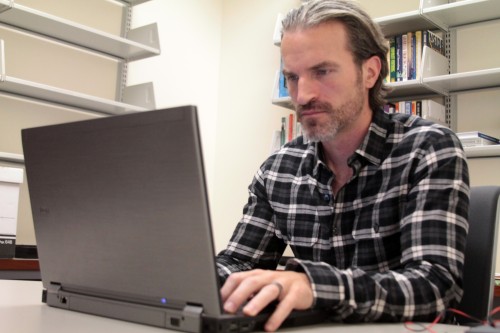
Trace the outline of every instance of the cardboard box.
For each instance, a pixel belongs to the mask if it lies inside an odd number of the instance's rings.
[[[0,258],[13,258],[15,254],[15,244],[17,229],[17,222],[20,186],[23,181],[23,169],[19,168],[6,167],[0,166]]]

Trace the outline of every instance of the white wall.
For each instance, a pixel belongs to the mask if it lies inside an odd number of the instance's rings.
[[[271,94],[275,72],[279,65],[279,48],[273,45],[272,38],[278,13],[287,11],[298,4],[299,0],[212,0],[208,1],[192,0],[155,0],[136,6],[133,16],[133,27],[157,21],[159,28],[160,42],[162,52],[160,56],[135,62],[129,65],[128,85],[150,81],[154,82],[157,108],[193,103],[198,106],[200,119],[205,161],[217,251],[225,247],[235,225],[240,218],[243,206],[247,198],[247,187],[258,167],[268,155],[273,131],[279,127],[281,115],[288,114],[288,110],[271,105]]]
[[[283,115],[287,115],[290,111],[271,104],[272,89],[276,72],[279,68],[280,56],[279,48],[273,45],[272,37],[278,13],[284,13],[299,4],[299,0],[224,0],[220,87],[220,107],[218,117],[217,141],[215,160],[215,195],[212,201],[216,245],[219,250],[225,247],[236,224],[241,217],[243,205],[246,203],[248,194],[247,189],[255,172],[270,152],[272,133],[280,127],[280,120]]]
[[[158,27],[160,39],[161,55],[155,57],[129,63],[128,85],[153,81],[154,85],[157,108],[191,104],[199,106],[199,116],[202,127],[202,139],[205,151],[206,168],[209,180],[214,168],[213,152],[215,148],[216,119],[218,107],[219,85],[219,67],[221,36],[221,26],[222,0],[203,1],[191,0],[155,0],[134,7],[132,19],[132,28],[156,22]]]

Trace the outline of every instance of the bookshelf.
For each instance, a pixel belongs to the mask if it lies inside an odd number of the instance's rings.
[[[97,30],[90,27],[31,8],[16,3],[10,0],[0,0],[0,22],[45,35],[73,44],[115,56],[129,61],[153,56],[160,54],[157,26],[153,24],[129,30],[126,38]],[[135,5],[134,1],[128,3]]]
[[[121,0],[99,1],[73,0],[40,2],[35,0],[0,0],[0,120],[0,165],[24,168],[24,158],[22,154],[21,129],[26,128],[109,116],[155,109],[154,85],[150,82],[127,86],[128,63],[161,54],[157,24],[149,24],[132,29],[131,24],[134,7],[149,0]],[[34,232],[26,180],[21,185],[18,221],[18,236],[22,234],[21,241],[34,242]]]
[[[457,29],[464,25],[475,24],[500,19],[500,2],[492,0],[465,0],[452,3],[436,1],[421,1],[419,10],[379,18],[375,20],[381,25],[386,35],[410,31],[415,27],[419,29],[440,30],[445,33],[447,42],[447,58],[448,64],[438,64],[433,59],[423,58],[423,67],[442,67],[441,70],[434,70],[424,71],[420,82],[405,83],[413,87],[412,91],[399,86],[399,82],[389,84],[394,90],[388,99],[396,99],[408,96],[417,96],[425,93],[425,89],[447,98],[448,102],[449,125],[453,130],[457,131],[457,96],[461,93],[500,87],[500,67],[461,72],[456,71],[457,53],[456,55]],[[469,147],[465,150],[468,158],[494,157],[500,156],[500,149],[496,146],[489,147]],[[442,69],[446,69],[448,72],[443,73]]]
[[[391,36],[417,30],[439,30],[444,33],[447,44],[447,57],[437,56],[425,46],[422,57],[422,73],[419,79],[387,83],[393,90],[387,97],[389,101],[443,96],[447,99],[447,112],[449,120],[449,126],[457,132],[457,96],[462,93],[500,87],[500,67],[495,67],[477,70],[460,72],[456,71],[456,42],[457,29],[465,25],[476,24],[500,19],[500,0],[464,0],[450,3],[446,0],[427,0],[420,2],[418,9],[375,18],[386,36]],[[491,147],[481,147],[467,148],[466,153],[469,158],[492,157],[500,157],[500,149],[496,146]],[[278,78],[276,78],[272,96],[272,104],[290,108],[289,98],[278,98]],[[279,46],[279,41],[275,41],[277,34],[275,30],[274,37],[274,44]]]
[[[121,76],[125,76],[127,62],[157,55],[160,53],[156,23],[134,29],[127,29],[127,38],[118,36],[34,9],[16,3],[10,0],[0,0],[0,23],[36,35],[47,36],[53,39],[73,45],[120,59],[121,65]],[[121,100],[115,100],[107,99],[24,79],[13,75],[9,75],[9,64],[6,60],[5,49],[5,43],[0,39],[0,91],[29,97],[107,114],[115,114],[142,111],[154,108],[154,92],[151,84],[140,85],[133,87],[125,87],[122,82],[124,77],[117,77],[117,85],[120,90],[117,95]],[[145,1],[127,1],[133,6]]]

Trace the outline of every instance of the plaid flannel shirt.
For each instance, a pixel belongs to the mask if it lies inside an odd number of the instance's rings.
[[[381,321],[432,320],[439,313],[448,307],[457,305],[462,296],[462,272],[468,223],[469,183],[466,159],[460,142],[450,129],[426,121],[418,117],[399,114],[386,114],[381,110],[374,112],[372,123],[364,140],[348,162],[354,172],[349,182],[334,196],[331,186],[335,176],[321,159],[321,144],[304,142],[302,136],[285,146],[265,161],[249,186],[249,200],[227,248],[216,257],[219,273],[223,282],[230,273],[254,268],[275,269],[286,246],[290,246],[295,258],[288,261],[286,269],[306,272],[311,282],[314,298],[314,307],[327,307],[333,310],[336,320],[351,321]]]

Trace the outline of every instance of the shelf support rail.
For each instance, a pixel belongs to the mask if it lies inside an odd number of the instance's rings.
[[[5,61],[4,42],[4,40],[0,39],[0,82],[4,82],[6,78]]]

